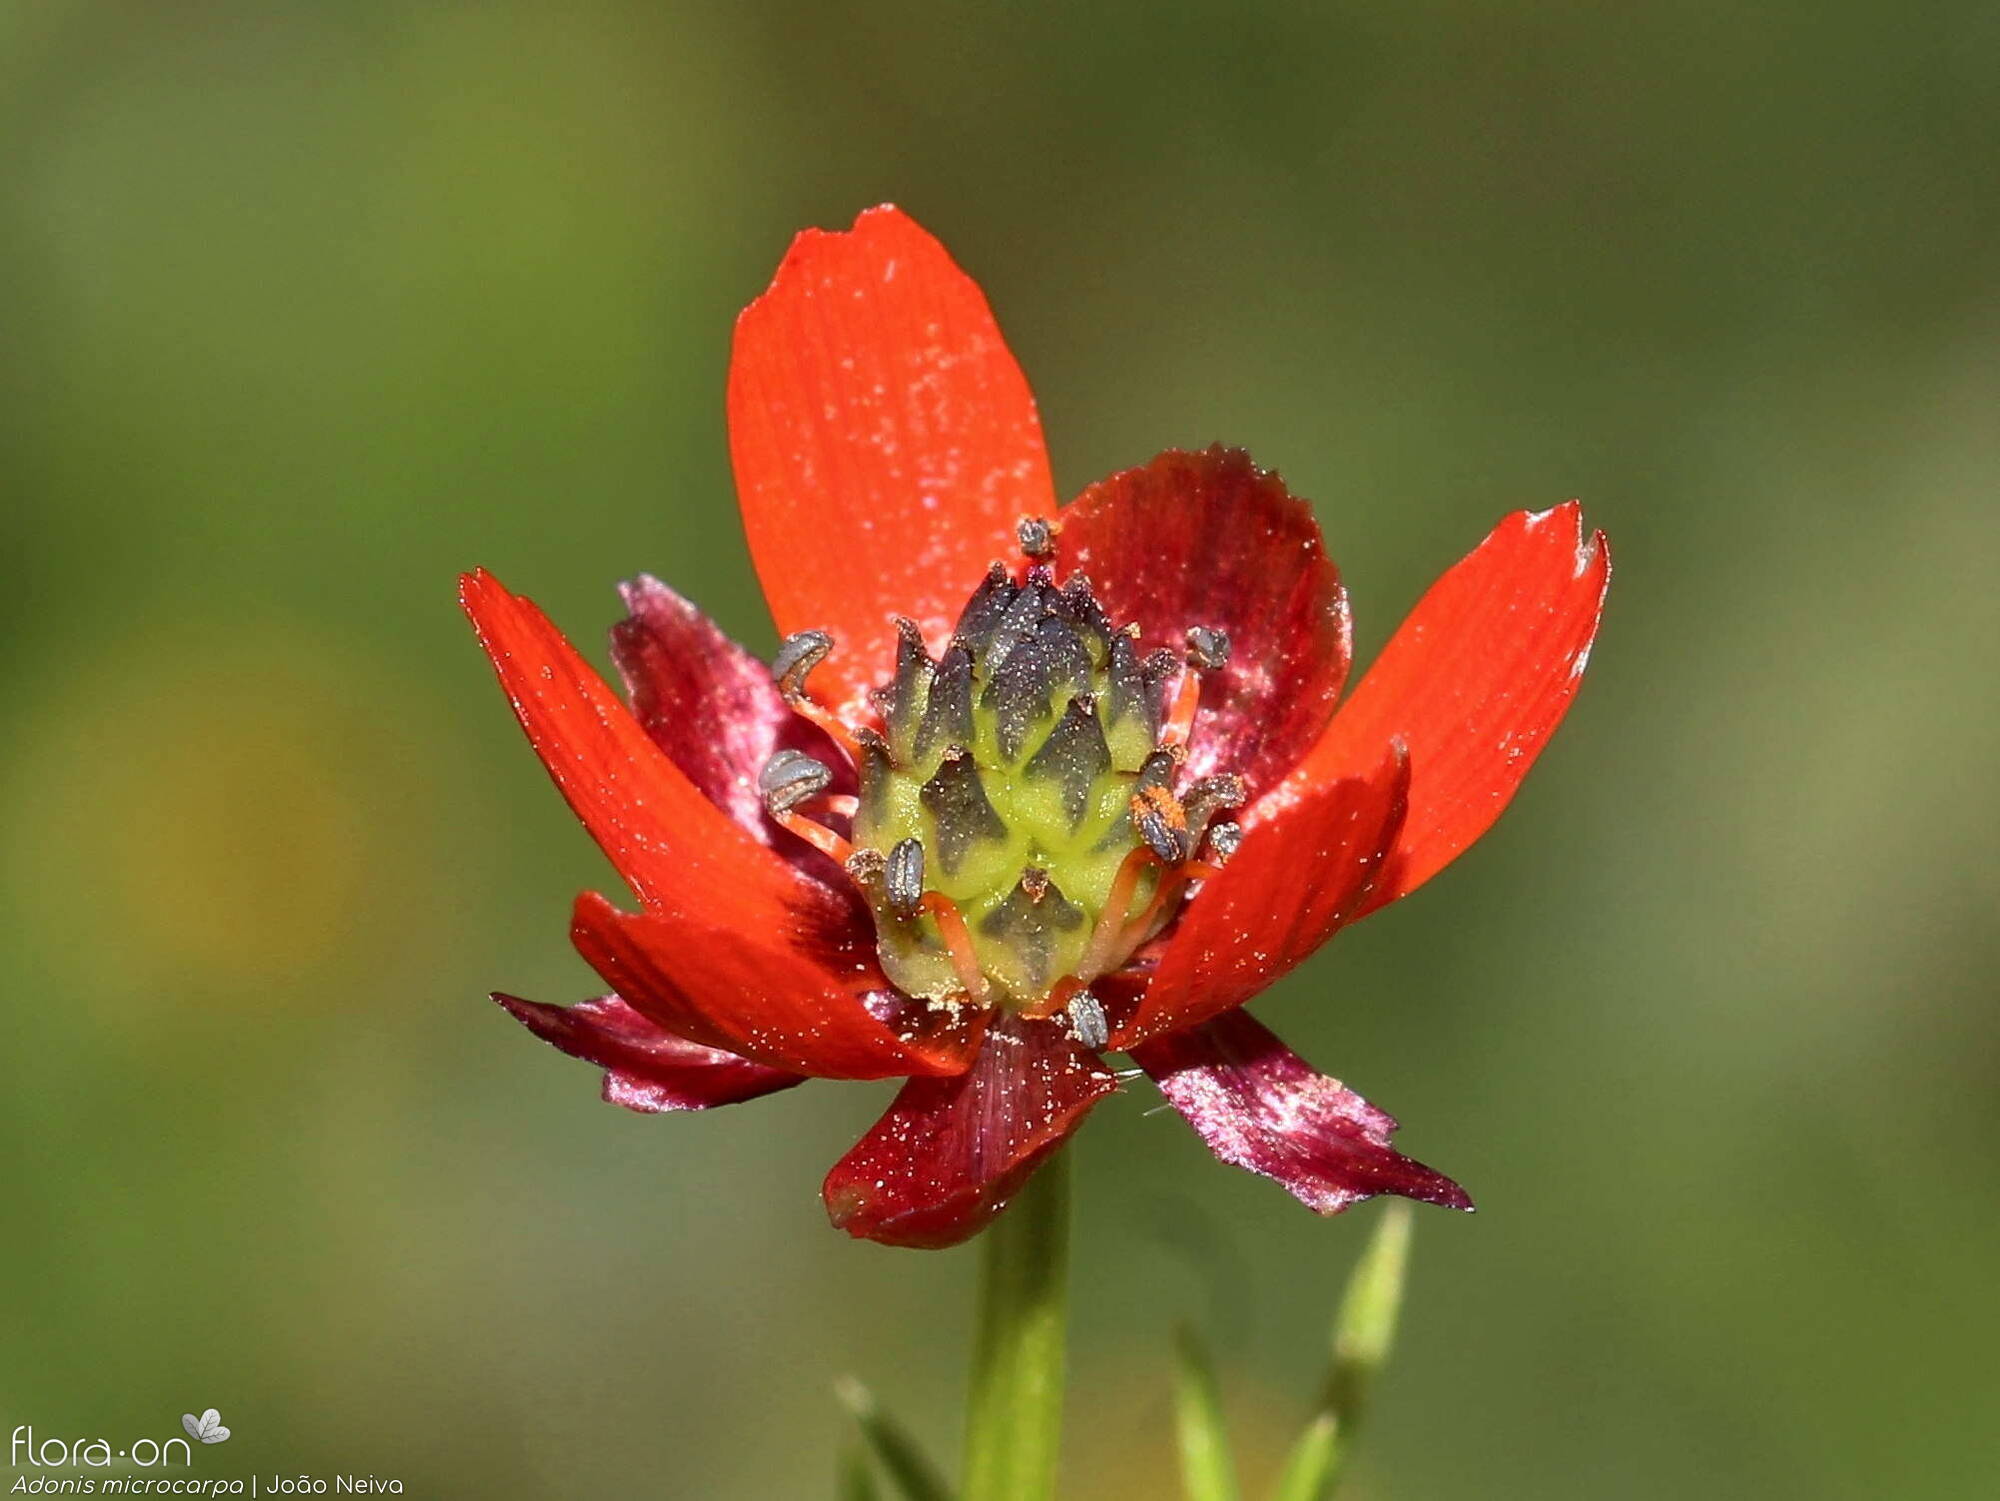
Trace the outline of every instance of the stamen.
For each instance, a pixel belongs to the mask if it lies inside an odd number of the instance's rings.
[[[1017,526],[1017,538],[1022,552],[1030,558],[1040,559],[1049,556],[1053,551],[1054,528],[1046,519],[1034,517],[1022,517]]]
[[[852,731],[831,712],[807,696],[805,683],[812,670],[830,653],[833,643],[831,635],[823,630],[808,630],[792,634],[783,641],[772,662],[773,677],[784,699],[793,710],[819,727],[854,759],[857,755],[857,745]]]
[[[773,754],[761,769],[758,780],[759,791],[768,812],[775,816],[824,791],[831,783],[832,771],[822,763],[795,749],[782,749]]]
[[[1218,670],[1227,664],[1231,651],[1230,638],[1224,630],[1206,627],[1189,628],[1186,636],[1190,659],[1196,667],[1204,671]]]
[[[1233,774],[1216,774],[1198,778],[1190,785],[1182,799],[1186,817],[1190,852],[1200,844],[1202,836],[1217,813],[1225,808],[1239,806],[1245,799],[1246,789],[1242,778]]]
[[[803,694],[805,680],[812,670],[830,653],[833,643],[831,635],[823,630],[807,630],[785,637],[772,661],[772,674],[781,692],[788,698]]]
[[[759,774],[759,788],[767,813],[774,821],[835,860],[845,863],[854,853],[852,843],[838,833],[796,812],[798,805],[822,793],[830,783],[832,772],[822,763],[796,750],[786,749],[773,754]]]
[[[1241,825],[1233,820],[1215,823],[1209,830],[1209,844],[1218,866],[1226,863],[1236,852],[1243,840],[1244,831]]]
[[[1187,815],[1180,802],[1164,785],[1144,785],[1131,798],[1131,816],[1135,830],[1164,866],[1177,865],[1192,853],[1192,842]]]
[[[884,870],[885,889],[887,904],[897,916],[907,919],[913,917],[921,910],[924,893],[925,865],[924,849],[920,840],[913,837],[900,840],[890,852]]]
[[[940,892],[930,891],[922,895],[921,907],[937,924],[962,987],[975,1005],[986,1002],[989,987],[979,965],[972,937],[961,911],[952,899]]]
[[[827,813],[852,819],[858,811],[860,799],[852,794],[838,794],[823,797],[822,806]]]
[[[1230,642],[1226,632],[1206,627],[1194,627],[1187,632],[1188,652],[1186,667],[1181,676],[1172,707],[1161,735],[1162,744],[1185,746],[1188,742],[1199,702],[1201,673],[1221,669],[1230,658]]]
[[[1081,990],[1068,1005],[1069,1035],[1085,1049],[1096,1051],[1105,1047],[1109,1040],[1109,1028],[1102,1004],[1087,990]]]

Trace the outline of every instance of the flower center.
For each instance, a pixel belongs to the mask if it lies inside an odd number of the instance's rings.
[[[1102,1045],[1103,1013],[1085,987],[1121,966],[1175,914],[1191,883],[1211,875],[1240,839],[1239,826],[1216,817],[1243,799],[1241,778],[1215,774],[1177,785],[1198,708],[1200,675],[1224,666],[1230,646],[1222,632],[1197,626],[1187,631],[1187,651],[1139,654],[1136,625],[1114,626],[1081,573],[1056,586],[1051,567],[1037,561],[1019,581],[998,562],[966,603],[946,649],[934,660],[914,622],[901,619],[893,677],[874,694],[881,728],[846,727],[805,694],[805,678],[832,646],[823,631],[789,637],[773,665],[786,699],[851,750],[859,777],[858,799],[825,798],[832,773],[800,752],[781,752],[766,765],[761,786],[772,817],[842,861],[874,911],[882,969],[902,992],[937,1003],[996,1005],[1038,1016],[1066,1010],[1079,1038]],[[800,811],[814,797],[853,820],[851,842]],[[1036,560],[1052,551],[1052,527],[1032,519],[1021,524],[1022,549]]]

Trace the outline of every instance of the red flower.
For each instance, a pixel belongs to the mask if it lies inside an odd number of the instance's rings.
[[[564,1009],[495,997],[541,1038],[606,1070],[605,1097],[640,1111],[693,1109],[744,1100],[813,1078],[907,1078],[891,1109],[828,1175],[823,1196],[835,1224],[883,1243],[943,1247],[979,1231],[1118,1081],[1100,1055],[1127,1051],[1220,1158],[1270,1177],[1322,1214],[1384,1191],[1469,1209],[1461,1188],[1390,1149],[1394,1120],[1295,1056],[1239,1008],[1348,923],[1416,889],[1482,833],[1501,812],[1574,695],[1598,621],[1610,565],[1602,534],[1584,535],[1577,504],[1510,516],[1430,590],[1338,713],[1352,642],[1346,597],[1308,506],[1239,451],[1171,452],[1097,484],[1058,510],[1034,402],[978,288],[916,223],[887,206],[863,214],[850,232],[800,234],[770,287],[739,319],[728,392],[731,446],[747,540],[784,644],[773,674],[661,582],[630,582],[611,647],[632,698],[628,710],[533,604],[480,571],[463,579],[462,599],[537,754],[640,902],[633,914],[592,893],[576,902],[572,939],[616,993]]]

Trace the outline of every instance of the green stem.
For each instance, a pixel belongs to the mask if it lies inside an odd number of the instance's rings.
[[[1041,1166],[1012,1207],[984,1235],[980,1298],[968,1404],[962,1501],[1048,1501],[1054,1494],[1064,1387],[1070,1168],[1066,1149]]]

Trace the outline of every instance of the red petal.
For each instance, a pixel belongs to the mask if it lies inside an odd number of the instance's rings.
[[[1571,501],[1546,513],[1511,513],[1472,554],[1446,573],[1420,601],[1300,766],[1297,776],[1305,784],[1354,775],[1375,762],[1392,739],[1402,739],[1412,759],[1409,810],[1392,868],[1363,909],[1372,911],[1419,887],[1490,827],[1507,805],[1577,690],[1599,621],[1610,572],[1609,550],[1602,531],[1584,539],[1579,503]]]
[[[1402,826],[1410,767],[1394,750],[1370,775],[1297,791],[1295,803],[1268,798],[1256,810],[1242,844],[1219,875],[1197,892],[1167,939],[1155,973],[1131,1021],[1113,1035],[1113,1047],[1128,1047],[1137,1040],[1203,1021],[1249,1000],[1309,955],[1363,907]],[[1294,796],[1290,782],[1281,792]]]
[[[757,1098],[805,1082],[802,1075],[769,1068],[724,1051],[694,1043],[665,1032],[612,994],[565,1007],[540,1004],[497,992],[492,998],[537,1036],[567,1054],[606,1069],[603,1095],[608,1101],[644,1112],[697,1110]]]
[[[1061,512],[1060,556],[1070,568],[1086,573],[1114,621],[1139,621],[1145,646],[1182,648],[1189,626],[1217,627],[1229,632],[1233,652],[1225,669],[1205,675],[1190,761],[1195,772],[1234,771],[1248,779],[1254,795],[1270,788],[1296,763],[1327,724],[1352,659],[1347,599],[1308,503],[1291,496],[1279,477],[1256,468],[1245,452],[1217,446],[1200,453],[1170,451],[1092,486]]]
[[[1219,1159],[1273,1179],[1315,1212],[1331,1215],[1375,1194],[1390,1193],[1462,1210],[1474,1207],[1466,1192],[1446,1177],[1390,1149],[1397,1122],[1336,1080],[1316,1072],[1248,1014],[1239,1010],[1137,1047],[1131,1054]]]
[[[862,213],[849,233],[805,232],[797,236],[768,290],[738,318],[728,392],[730,443],[744,524],[757,572],[781,633],[821,627],[836,635],[837,651],[814,673],[814,686],[828,702],[861,712],[866,688],[887,678],[892,664],[892,614],[909,614],[935,636],[947,628],[991,561],[1014,554],[1013,528],[1022,514],[1052,515],[1053,489],[1035,403],[978,287],[927,232],[895,208],[884,206]]]
[[[997,1217],[1044,1158],[1062,1144],[1094,1103],[1117,1088],[1115,1078],[1053,1022],[998,1021],[971,1072],[952,1079],[911,1079],[882,1118],[829,1173],[822,1191],[832,1223],[855,1236],[894,1245],[934,1249],[954,1245],[974,1235]]]
[[[864,938],[835,969],[821,956],[843,951],[809,932],[729,930],[674,912],[623,913],[596,893],[585,893],[575,905],[571,937],[582,956],[636,1009],[667,1032],[783,1070],[820,1077],[873,1078],[962,1072],[970,1065],[979,1040],[975,1013],[962,1025],[945,1025],[950,1016],[913,1005],[885,1006],[879,993],[885,989]]]
[[[735,643],[694,604],[657,579],[643,575],[620,586],[630,615],[612,628],[612,655],[625,681],[637,721],[690,781],[749,834],[842,891],[851,889],[826,857],[770,820],[757,789],[757,776],[774,751],[793,748],[817,759],[835,772],[834,793],[855,791],[848,759],[817,726],[791,711],[775,687],[768,665]]]
[[[461,598],[528,737],[559,789],[623,877],[647,906],[699,913],[711,923],[767,924],[795,907],[822,920],[846,910],[830,893],[761,846],[712,804],[653,742],[607,686],[530,600],[513,595],[483,570],[461,579]]]
[[[534,605],[481,572],[463,580],[464,602],[531,742],[563,794],[648,910],[636,937],[626,938],[617,913],[599,898],[590,899],[608,915],[593,927],[619,936],[584,949],[615,990],[670,1032],[796,1073],[880,1077],[965,1067],[965,1057],[901,1039],[865,1008],[874,973],[871,931],[856,922],[853,905],[752,839],[687,780]]]

